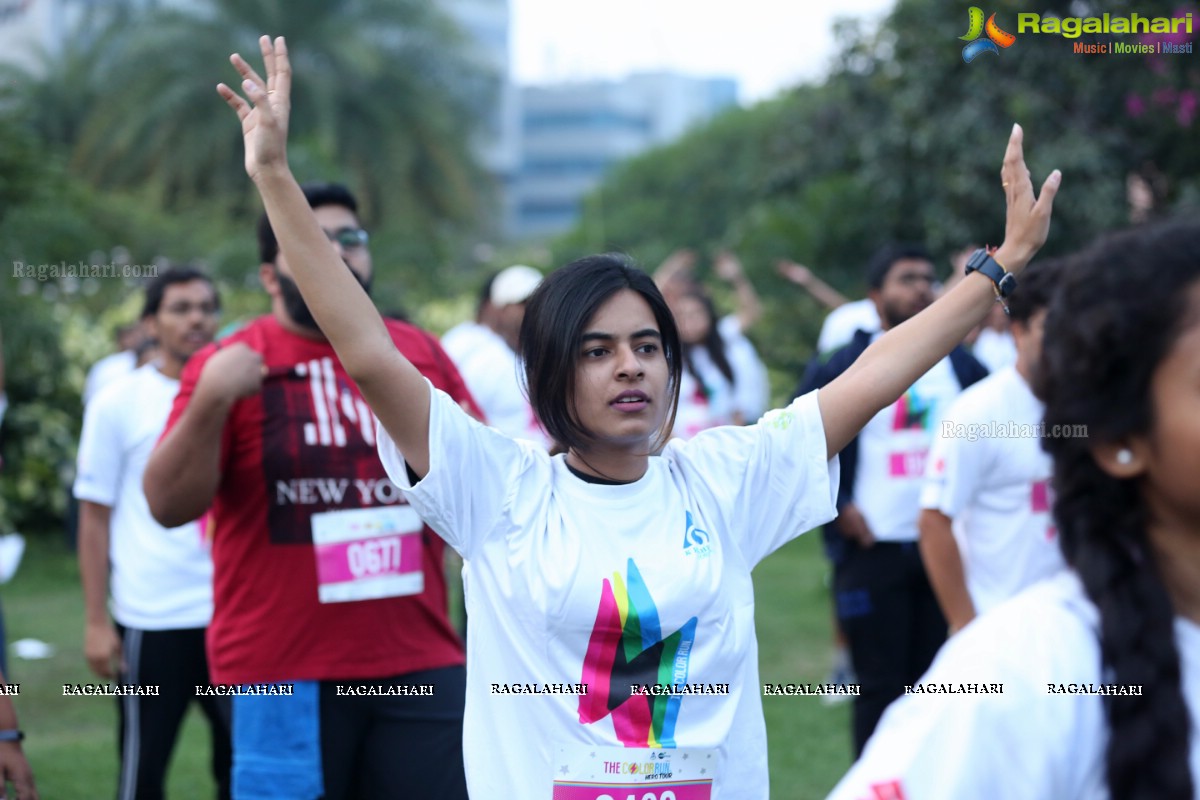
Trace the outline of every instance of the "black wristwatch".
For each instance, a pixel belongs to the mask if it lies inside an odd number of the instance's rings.
[[[972,253],[966,264],[965,275],[977,271],[989,278],[993,282],[997,298],[1004,299],[1009,297],[1017,285],[1016,278],[993,259],[986,249],[981,248]]]
[[[25,736],[24,732],[18,729],[4,729],[0,731],[0,742],[18,742],[23,740]]]

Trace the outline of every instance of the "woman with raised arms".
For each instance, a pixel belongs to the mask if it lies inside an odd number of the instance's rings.
[[[876,413],[893,402],[983,319],[996,297],[992,278],[971,275],[925,311],[882,337],[841,378],[751,426],[712,428],[688,442],[665,443],[677,403],[681,350],[673,318],[651,278],[617,255],[583,258],[551,274],[529,300],[520,343],[531,405],[565,453],[554,457],[477,423],[431,385],[394,348],[374,307],[324,236],[288,168],[286,145],[292,75],[284,41],[261,38],[266,80],[240,57],[232,56],[248,101],[223,84],[217,90],[239,116],[245,139],[245,162],[310,310],[379,419],[379,452],[389,474],[426,521],[462,555],[470,620],[464,750],[469,789],[475,798],[694,800],[768,797],[766,735],[759,687],[751,569],[768,553],[835,515],[837,453]],[[1018,274],[1045,240],[1060,175],[1052,172],[1037,198],[1023,159],[1021,129],[1014,125],[1000,174],[1008,205],[1005,240],[993,259]]]

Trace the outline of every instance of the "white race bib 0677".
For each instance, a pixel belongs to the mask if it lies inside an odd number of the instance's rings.
[[[421,532],[424,525],[414,509],[406,505],[391,505],[384,507],[345,510],[313,514],[311,520],[317,567],[319,600],[323,603],[356,601],[419,594],[424,590],[423,555]]]

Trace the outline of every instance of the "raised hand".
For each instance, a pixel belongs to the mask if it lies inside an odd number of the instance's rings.
[[[1005,238],[1002,248],[1004,255],[997,253],[997,260],[1010,271],[1019,273],[1047,239],[1054,198],[1061,183],[1061,173],[1057,170],[1052,171],[1043,184],[1040,196],[1035,196],[1030,172],[1025,163],[1023,152],[1023,129],[1015,123],[1006,150],[1001,171],[1001,179],[1007,202]]]
[[[743,269],[740,259],[730,251],[720,251],[717,256],[714,262],[714,272],[723,280],[730,283],[735,282],[743,276]]]
[[[217,91],[226,102],[237,114],[242,126],[245,149],[245,167],[248,175],[255,180],[267,170],[287,170],[286,145],[290,106],[291,70],[284,37],[277,37],[273,43],[269,36],[261,36],[259,42],[267,77],[265,81],[238,53],[230,55],[230,61],[243,78],[241,86],[249,102],[224,83],[218,84]]]
[[[780,259],[776,265],[777,271],[780,276],[793,283],[802,287],[806,287],[813,277],[812,273],[807,267],[792,261],[785,259]]]

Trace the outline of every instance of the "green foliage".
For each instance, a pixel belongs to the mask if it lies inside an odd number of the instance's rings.
[[[888,239],[924,240],[945,265],[949,255],[970,243],[1000,243],[1004,234],[1004,196],[997,176],[1012,123],[1019,120],[1026,132],[1026,154],[1037,188],[1053,167],[1065,174],[1047,253],[1065,252],[1131,219],[1126,186],[1140,180],[1153,191],[1153,213],[1164,214],[1200,199],[1200,71],[1190,57],[1089,56],[1072,53],[1072,39],[1023,34],[1009,50],[965,64],[961,55],[966,9],[930,0],[901,0],[878,31],[847,21],[836,26],[839,54],[834,70],[822,85],[802,86],[773,101],[728,114],[682,140],[625,163],[589,198],[582,223],[553,245],[558,262],[603,249],[624,249],[652,268],[673,249],[686,246],[709,256],[725,246],[737,250],[766,303],[766,317],[750,334],[776,373],[775,400],[783,400],[812,349],[823,311],[775,276],[774,261],[783,256],[805,263],[846,295],[862,296],[861,268],[873,250]],[[1102,13],[1172,16],[1179,10],[1174,0],[1122,0],[1103,4],[1053,2],[1042,13],[1076,16]],[[1016,33],[1017,0],[1004,0],[989,7],[1002,28]]]
[[[460,259],[456,241],[490,218],[493,188],[471,154],[470,141],[496,84],[496,76],[468,53],[465,36],[436,5],[415,0],[309,0],[284,4],[270,0],[214,0],[181,8],[160,7],[136,14],[126,2],[92,6],[72,45],[59,57],[44,56],[29,74],[7,68],[11,101],[42,139],[68,153],[70,171],[94,185],[137,192],[145,200],[169,211],[193,214],[199,205],[240,220],[257,216],[260,203],[244,172],[240,126],[213,89],[219,80],[238,88],[239,77],[227,60],[235,49],[261,67],[257,39],[262,32],[287,36],[295,75],[290,133],[291,167],[300,180],[339,180],[355,188],[367,226],[389,228],[383,250],[417,282],[423,282],[431,264]]]

